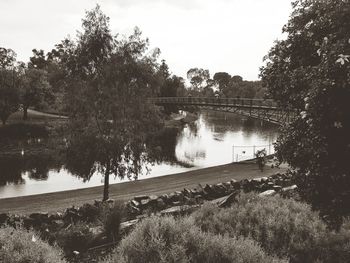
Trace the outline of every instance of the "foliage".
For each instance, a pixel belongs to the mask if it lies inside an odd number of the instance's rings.
[[[159,114],[155,106],[145,102],[145,98],[154,96],[157,92],[158,84],[155,76],[157,67],[156,59],[159,51],[155,50],[153,54],[149,55],[148,40],[142,39],[140,30],[136,28],[133,34],[127,38],[121,39],[112,36],[109,27],[109,18],[103,14],[99,6],[92,10],[87,12],[82,24],[83,32],[79,33],[77,41],[70,50],[66,65],[69,74],[68,85],[68,101],[70,116],[70,125],[69,148],[87,148],[90,166],[86,168],[88,178],[97,170],[105,174],[104,200],[108,200],[108,187],[110,174],[120,177],[126,177],[130,178],[137,177],[143,165],[147,159],[145,142],[147,134],[158,129]],[[72,149],[69,153],[78,153],[79,160],[80,151]]]
[[[209,70],[205,70],[201,68],[192,68],[188,70],[187,74],[187,78],[189,79],[192,86],[195,91],[199,91],[199,92],[203,90],[203,88],[207,86],[210,79],[210,75]]]
[[[55,234],[55,238],[58,244],[64,251],[67,256],[72,255],[74,251],[83,252],[87,251],[92,240],[93,235],[89,227],[86,223],[76,223],[78,224],[73,224],[64,229],[62,229]]]
[[[47,78],[47,73],[45,70],[33,68],[29,68],[25,70],[22,81],[21,90],[21,103],[23,107],[23,119],[26,120],[27,118],[27,111],[29,107],[33,106],[38,107],[43,101],[52,99],[51,92],[51,88]]]
[[[301,0],[293,4],[294,10],[289,21],[283,30],[288,36],[285,40],[277,41],[266,57],[266,64],[261,71],[261,76],[271,95],[281,106],[297,111],[298,115],[294,122],[285,127],[276,145],[279,160],[288,162],[296,176],[298,186],[304,199],[312,203],[316,209],[321,209],[321,213],[331,217],[327,218],[339,225],[342,215],[350,215],[350,206],[348,201],[350,197],[350,171],[348,163],[350,156],[350,109],[349,105],[350,97],[350,60],[350,43],[348,31],[350,27],[350,4],[348,0],[341,1]]]
[[[13,50],[0,47],[0,118],[4,126],[10,115],[18,109],[19,105],[19,77],[18,70],[15,64],[16,60],[16,54]]]
[[[100,214],[100,209],[96,205],[92,205],[92,204],[87,203],[85,204],[79,208],[79,213],[84,220],[89,223],[95,222],[98,218]]]
[[[62,263],[66,262],[63,258],[61,251],[57,247],[52,247],[48,244],[41,240],[35,232],[22,229],[15,229],[11,227],[4,227],[0,229],[0,262],[13,263],[21,263],[25,262],[36,263]]]
[[[260,243],[263,248],[271,254],[276,254],[280,256],[287,256],[295,262],[314,262],[319,256],[311,251],[318,246],[318,242],[327,236],[326,225],[319,218],[317,212],[312,212],[310,208],[307,204],[299,203],[293,200],[285,199],[277,196],[262,198],[256,196],[256,194],[247,194],[239,197],[237,201],[232,207],[225,209],[220,209],[213,205],[207,204],[193,214],[193,222],[203,230],[216,234],[234,236],[241,236],[250,237]]]
[[[127,215],[127,210],[126,212],[125,204],[121,202],[118,202],[113,204],[114,205],[110,208],[109,206],[104,208],[101,215],[102,217],[103,227],[108,240],[114,242],[119,241],[120,237],[120,225]]]
[[[159,80],[160,89],[159,90],[159,96],[162,97],[171,97],[184,96],[185,92],[184,79],[175,75],[171,75],[169,71],[168,65],[166,64],[165,60],[162,60],[162,62],[157,73],[157,76]],[[179,112],[176,106],[172,106],[166,105],[168,106],[164,106],[164,111],[167,115],[168,114],[175,112]]]
[[[200,231],[190,220],[186,219],[175,220],[171,217],[158,218],[160,217],[152,217],[143,221],[125,238],[121,241],[120,245],[114,253],[106,262],[195,262],[264,262],[285,262],[266,255],[260,247],[252,240],[241,238],[231,238],[220,236],[216,236]]]

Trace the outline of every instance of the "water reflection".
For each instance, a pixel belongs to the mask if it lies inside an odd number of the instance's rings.
[[[153,177],[232,162],[236,158],[250,158],[253,154],[253,149],[258,149],[258,145],[267,145],[276,140],[278,132],[276,126],[228,113],[210,112],[202,112],[196,122],[185,126],[179,133],[174,129],[169,129],[162,131],[156,136],[150,139],[147,143],[150,149],[148,156],[152,163],[147,166],[143,166],[139,179]],[[79,160],[71,158],[65,159],[58,153],[45,153],[41,150],[40,155],[22,155],[18,154],[11,157],[0,158],[0,198],[50,192],[96,186],[103,184],[103,176],[96,171],[89,171],[93,164],[93,158],[88,158],[90,153],[78,148]],[[117,178],[111,178],[111,183],[122,182]]]

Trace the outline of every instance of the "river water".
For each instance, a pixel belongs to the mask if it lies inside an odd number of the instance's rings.
[[[159,176],[230,163],[234,161],[239,161],[253,158],[254,151],[265,148],[269,154],[274,152],[272,144],[276,139],[278,135],[278,127],[268,123],[257,120],[249,119],[231,113],[211,112],[200,112],[198,120],[193,123],[185,125],[183,129],[173,138],[174,146],[166,145],[162,147],[169,147],[169,154],[172,155],[172,161],[167,160],[159,161],[157,164],[149,165],[150,170],[147,174],[146,168],[138,178],[140,180],[147,178]],[[30,168],[24,167],[18,167],[20,162],[4,162],[0,163],[0,198],[12,197],[91,187],[103,184],[103,176],[97,173],[93,175],[89,181],[85,181],[72,173],[66,169],[64,164],[54,162],[47,160],[40,160],[36,162],[32,162]],[[109,183],[117,183],[122,181],[120,179],[111,177]]]

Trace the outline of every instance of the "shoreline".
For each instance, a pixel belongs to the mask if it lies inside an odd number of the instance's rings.
[[[184,172],[145,179],[138,181],[134,181],[112,184],[109,187],[111,199],[124,201],[129,200],[138,195],[159,195],[187,188],[194,188],[201,184],[213,184],[226,182],[232,179],[237,180],[250,179],[260,177],[266,177],[278,173],[282,173],[286,171],[287,167],[283,166],[279,168],[272,168],[268,165],[266,165],[263,172],[260,171],[256,163],[251,161],[246,161],[238,163],[233,163]],[[95,200],[102,200],[103,185],[94,187],[56,192],[42,194],[0,199],[0,213],[22,214],[23,215],[38,212],[45,212],[52,213],[63,210],[72,206],[79,206],[85,203],[91,203]]]

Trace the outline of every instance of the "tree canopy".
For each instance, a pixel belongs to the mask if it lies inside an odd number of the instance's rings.
[[[68,153],[69,159],[73,160],[73,166],[82,162],[86,165],[83,172],[88,178],[97,170],[104,173],[105,181],[104,200],[108,200],[108,187],[110,173],[122,178],[126,177],[134,178],[141,172],[142,166],[148,157],[145,143],[147,134],[151,133],[159,128],[159,114],[154,105],[147,103],[146,98],[156,96],[159,87],[156,76],[158,66],[157,62],[158,50],[149,53],[148,46],[148,40],[142,38],[140,30],[135,28],[134,33],[125,39],[112,36],[109,27],[109,19],[98,6],[92,10],[87,12],[82,24],[84,29],[78,36],[77,40],[67,61],[67,66],[69,75],[68,86],[68,101],[70,117],[70,132]]]
[[[289,21],[282,30],[288,35],[285,40],[277,41],[265,59],[266,63],[261,70],[262,80],[267,87],[271,96],[281,105],[296,110],[299,114],[295,121],[285,128],[280,137],[277,144],[278,157],[282,161],[286,161],[293,167],[302,196],[313,204],[315,208],[321,209],[323,214],[339,222],[339,216],[350,214],[350,171],[348,162],[350,158],[350,109],[349,105],[350,97],[350,40],[349,36],[350,20],[350,2],[346,0],[341,1],[319,0],[301,0],[293,2],[293,12]]]
[[[19,78],[18,69],[16,63],[16,54],[13,50],[0,47],[0,117],[3,124],[4,125],[10,115],[18,109],[19,105]]]

